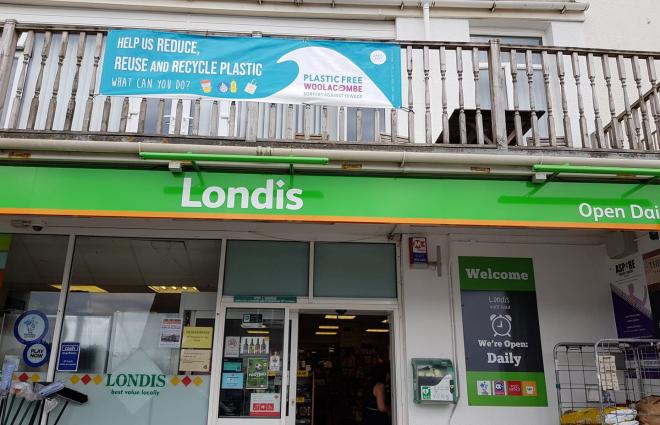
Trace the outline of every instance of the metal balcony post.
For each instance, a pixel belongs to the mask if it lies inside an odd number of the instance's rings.
[[[15,53],[17,39],[16,38],[16,27],[17,21],[13,19],[9,19],[4,22],[2,36],[0,43],[1,54],[0,57],[0,116],[4,108],[5,99],[10,81],[11,71]]]
[[[501,148],[506,149],[508,145],[507,139],[505,111],[506,107],[506,93],[502,83],[503,81],[503,75],[499,40],[491,40],[488,54],[489,64],[488,68],[489,72],[490,94],[491,106],[491,124],[493,141]]]

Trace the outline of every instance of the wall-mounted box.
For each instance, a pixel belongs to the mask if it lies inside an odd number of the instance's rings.
[[[454,367],[452,361],[448,359],[416,358],[412,360],[413,376],[414,402],[420,404],[451,403],[458,403],[458,396],[456,386],[456,379]]]

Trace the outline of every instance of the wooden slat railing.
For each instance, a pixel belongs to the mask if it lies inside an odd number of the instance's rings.
[[[192,136],[210,138],[225,137],[250,141],[261,139],[367,143],[412,143],[512,147],[655,151],[660,148],[660,99],[656,69],[660,52],[638,52],[544,46],[501,45],[496,41],[489,43],[451,43],[401,42],[403,110],[342,107],[321,105],[261,104],[202,98],[194,99],[107,97],[98,93],[106,31],[96,28],[89,29],[24,26],[8,19],[3,26],[0,41],[0,130],[20,130],[34,133],[60,131],[76,134],[101,133]]]

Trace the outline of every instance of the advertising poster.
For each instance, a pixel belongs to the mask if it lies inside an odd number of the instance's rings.
[[[240,356],[240,337],[236,336],[226,336],[225,339],[225,346],[223,356],[231,358],[236,358]]]
[[[225,361],[223,364],[223,371],[232,372],[238,372],[242,371],[242,362],[240,361]]]
[[[310,104],[382,108],[399,108],[401,104],[401,51],[398,44],[328,41],[258,37],[219,37],[140,30],[113,30],[108,33],[99,93],[112,96],[154,96],[207,97],[221,99],[279,103]]]
[[[641,256],[637,255],[614,261],[610,264],[609,275],[613,306],[618,338],[654,338],[657,328],[654,323],[652,312],[652,301],[648,291],[652,288],[647,286],[647,279],[644,274],[646,259],[643,267]]]
[[[241,337],[240,342],[240,356],[259,355],[269,355],[269,337]]]
[[[182,349],[180,353],[180,361],[179,370],[185,372],[210,372],[211,356],[212,350],[190,349]]]
[[[80,354],[80,342],[62,342],[58,359],[57,370],[63,372],[77,372]]]
[[[247,375],[245,389],[266,389],[268,386],[268,358],[247,358]]]
[[[47,363],[49,359],[50,351],[49,345],[43,342],[36,342],[25,346],[23,353],[23,360],[26,365],[34,368],[39,367]]]
[[[206,349],[211,349],[213,340],[213,327],[195,327],[187,326],[183,328],[183,335],[181,347],[183,348]]]
[[[653,329],[656,330],[660,329],[660,250],[656,250],[642,255],[642,259],[644,266],[644,273],[650,300],[650,305],[653,321]],[[659,336],[657,332],[651,338],[655,338]]]
[[[164,348],[179,348],[181,343],[182,323],[183,325],[182,319],[178,318],[163,318],[161,324],[161,330],[159,342],[159,347]]]
[[[280,417],[280,395],[277,393],[252,393],[250,400],[250,408],[249,415],[256,417]]]
[[[4,269],[6,268],[6,264],[9,250],[11,242],[11,234],[0,234],[0,288],[2,288],[4,283]]]
[[[24,345],[29,345],[40,341],[47,336],[49,324],[47,317],[43,312],[36,310],[31,310],[23,313],[16,319],[13,330],[14,336],[18,342]]]
[[[244,377],[243,373],[222,373],[221,384],[221,389],[243,389],[244,381]]]
[[[465,257],[459,257],[460,281],[468,395],[468,403],[472,406],[547,406],[547,398],[538,317],[533,264],[531,258]]]

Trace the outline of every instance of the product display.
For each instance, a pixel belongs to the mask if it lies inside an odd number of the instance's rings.
[[[638,413],[638,420],[641,425],[660,425],[660,396],[654,395],[643,398],[636,405]]]
[[[560,421],[561,425],[598,425],[602,424],[613,425],[637,425],[640,423],[634,420],[639,412],[633,409],[621,407],[622,408],[607,408],[603,410],[601,415],[601,410],[597,408],[591,408],[579,409],[574,411],[570,411],[563,414]]]
[[[660,377],[660,370],[657,365],[660,358],[660,340],[642,339],[605,339],[595,343],[560,343],[555,346],[554,353],[557,380],[556,385],[562,425],[660,425],[660,396],[653,394],[657,390],[655,384]]]

